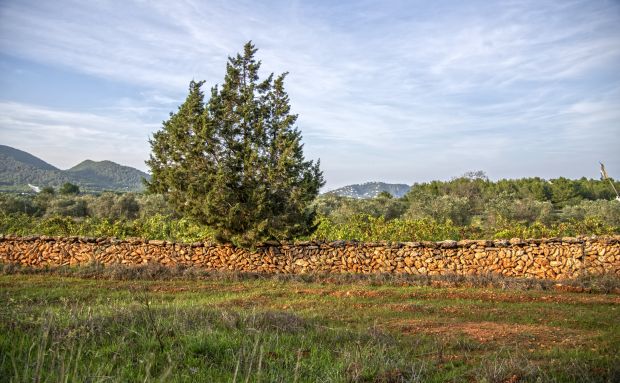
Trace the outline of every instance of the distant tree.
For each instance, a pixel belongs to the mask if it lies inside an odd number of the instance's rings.
[[[310,206],[324,182],[318,163],[304,160],[300,132],[294,127],[298,116],[290,113],[289,99],[284,89],[285,73],[274,79],[273,74],[259,83],[260,62],[255,60],[256,48],[248,41],[243,53],[229,59],[224,83],[221,88],[214,86],[206,106],[201,88],[202,82],[190,82],[188,99],[164,122],[162,130],[155,133],[151,141],[152,153],[147,163],[152,173],[151,181],[147,183],[149,191],[162,193],[176,210],[212,228],[220,241],[231,241],[242,246],[249,246],[258,241],[289,238],[309,233],[313,230],[314,214]]]
[[[17,195],[0,193],[0,212],[8,214],[17,213],[22,213],[30,215],[36,214],[38,210],[36,205],[33,202],[32,198],[25,196],[21,196]]]
[[[595,218],[620,228],[620,202],[613,200],[602,200],[590,201],[583,201],[577,205],[564,207],[559,213],[562,221],[578,220],[579,221],[588,218]]]
[[[392,197],[394,196],[390,193],[386,191],[381,191],[377,196],[377,198],[390,199],[394,198]]]
[[[36,207],[37,212],[36,215],[41,216],[45,214],[48,208],[52,202],[56,197],[55,193],[51,193],[43,191],[35,195],[33,202]]]
[[[580,185],[578,181],[573,181],[563,177],[550,180],[551,188],[551,199],[554,204],[559,207],[574,205],[580,202],[583,198],[580,192]]]
[[[489,179],[485,172],[481,170],[476,170],[478,171],[469,171],[463,174],[464,175],[460,178],[464,178],[472,180],[479,180],[488,181]]]
[[[54,188],[50,186],[46,186],[41,189],[40,193],[52,195],[52,196],[55,195],[55,190]]]
[[[123,193],[117,200],[118,217],[128,219],[134,219],[138,217],[139,211],[139,205],[134,193]]]
[[[464,225],[469,223],[473,215],[472,213],[471,202],[469,198],[452,195],[443,195],[442,197],[414,201],[410,204],[409,209],[406,213],[406,217],[414,219],[428,218],[432,218],[438,221],[443,222],[449,220],[453,223],[459,225]]]
[[[79,185],[78,187],[77,185],[67,182],[60,187],[59,192],[60,194],[65,195],[76,195],[80,193]]]
[[[157,215],[168,216],[172,217],[175,216],[175,211],[169,206],[162,194],[145,193],[137,195],[137,199],[139,206],[139,214],[141,218],[154,216]]]
[[[50,217],[58,216],[79,217],[84,217],[88,215],[88,209],[87,202],[80,197],[67,195],[63,195],[50,201],[45,212],[45,216]]]
[[[406,210],[408,205],[404,199],[398,198],[388,197],[389,193],[381,195],[381,193],[375,198],[362,199],[340,196],[330,193],[319,196],[314,203],[317,213],[322,217],[328,217],[333,222],[339,224],[345,224],[360,215],[377,218],[381,217],[386,220],[390,220],[401,217]]]
[[[114,219],[115,218],[113,214],[116,197],[115,193],[111,192],[104,192],[91,200],[88,204],[89,214],[91,216],[98,218]]]
[[[99,196],[91,200],[88,205],[89,209],[89,215],[99,218],[117,220],[121,219],[128,220],[134,219],[138,217],[140,208],[139,204],[134,193],[123,193],[119,194],[112,192],[104,192]]]

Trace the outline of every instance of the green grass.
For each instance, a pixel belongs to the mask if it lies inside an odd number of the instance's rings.
[[[94,273],[86,279],[48,274],[0,274],[0,382],[130,382],[134,381],[191,382],[197,381],[280,382],[443,382],[447,381],[510,382],[612,382],[620,380],[620,296],[612,294],[563,292],[550,289],[512,289],[434,286],[339,279],[320,278],[210,277],[176,278],[170,280],[120,279],[93,279]]]

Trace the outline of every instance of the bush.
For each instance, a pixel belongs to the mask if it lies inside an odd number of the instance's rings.
[[[620,202],[613,200],[598,200],[594,201],[582,201],[580,204],[563,208],[559,214],[560,221],[583,221],[587,219],[597,219],[609,225],[620,226]]]
[[[314,202],[314,206],[318,215],[330,217],[333,222],[342,223],[347,223],[356,215],[368,215],[376,218],[383,217],[387,220],[398,218],[402,216],[407,207],[406,201],[390,197],[385,194],[369,199],[357,199],[348,197],[344,197],[331,194],[319,196]]]
[[[400,242],[428,240],[432,241],[487,238],[506,239],[515,237],[524,238],[533,238],[587,235],[610,235],[620,233],[620,227],[611,225],[597,218],[590,217],[583,220],[575,220],[548,225],[538,222],[531,224],[520,223],[500,218],[495,227],[485,229],[477,222],[464,226],[456,226],[449,220],[441,222],[428,218],[414,220],[408,219],[387,220],[382,217],[375,217],[367,215],[355,215],[347,222],[341,223],[332,221],[329,217],[321,217],[316,221],[317,229],[311,237],[299,237],[321,240],[391,241]],[[95,217],[73,218],[68,216],[34,217],[21,213],[6,214],[0,212],[0,233],[24,236],[31,235],[110,237],[124,238],[131,237],[187,242],[214,240],[213,230],[189,219],[157,214],[153,216],[127,220],[100,219]]]
[[[473,214],[471,201],[468,197],[462,196],[444,195],[444,196],[413,201],[410,206],[406,214],[406,218],[415,219],[431,218],[436,221],[450,221],[458,225],[465,225],[469,223]]]
[[[118,194],[110,192],[106,192],[101,195],[91,200],[89,204],[89,215],[97,218],[115,220],[129,220],[137,218],[140,210],[140,206],[134,193],[128,193]]]
[[[376,218],[368,215],[356,215],[348,223],[335,223],[323,216],[318,222],[318,227],[312,238],[323,240],[344,240],[377,241],[383,240],[404,242],[408,241],[457,239],[461,236],[458,227],[454,226],[451,221],[440,223],[431,219],[424,219],[412,220],[396,219],[388,221],[381,217]]]
[[[0,194],[0,211],[11,214],[14,213],[21,213],[28,214],[32,215],[37,213],[39,209],[34,203],[32,199],[25,196],[21,196],[9,194]]]
[[[8,214],[0,213],[0,233],[23,236],[32,235],[69,236],[108,237],[124,238],[131,237],[187,242],[193,242],[213,239],[211,229],[186,219],[173,219],[168,216],[159,215],[131,220],[116,220],[93,218],[76,219],[65,216],[56,216],[41,218],[31,217],[24,214]]]
[[[77,197],[66,197],[64,196],[59,198],[51,200],[48,205],[46,211],[45,216],[50,217],[57,216],[80,217],[86,217],[88,214],[88,207],[87,203],[84,199]]]
[[[497,222],[495,227],[483,228],[478,221],[466,226],[455,225],[449,220],[442,222],[430,218],[416,219],[396,219],[388,221],[381,217],[376,218],[368,215],[357,215],[345,223],[334,222],[327,217],[321,217],[318,221],[318,227],[312,238],[322,240],[393,241],[397,242],[418,241],[427,240],[431,241],[493,238],[497,239],[524,238],[536,238],[587,235],[610,235],[620,233],[620,227],[609,225],[598,218],[587,218],[581,221],[576,220],[548,225],[538,222],[531,224],[516,222],[500,217]]]
[[[531,198],[523,199],[516,199],[512,196],[506,193],[502,193],[488,202],[485,206],[484,211],[482,215],[485,225],[489,227],[496,227],[503,219],[514,222],[523,222],[527,223],[542,222],[549,225],[553,220],[554,216],[553,205],[549,201],[542,202]]]
[[[79,185],[78,187],[77,185],[67,182],[60,187],[59,192],[60,194],[67,195],[76,195],[80,193]]]

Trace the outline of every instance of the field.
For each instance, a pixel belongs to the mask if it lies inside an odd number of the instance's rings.
[[[407,283],[391,280],[341,278],[226,276],[162,279],[83,278],[56,274],[5,274],[0,276],[0,380],[15,382],[120,382],[133,381],[192,382],[196,381],[271,382],[550,382],[612,382],[620,380],[620,295],[567,291],[543,284],[534,286],[519,284],[507,289],[459,285],[447,286],[443,282]]]

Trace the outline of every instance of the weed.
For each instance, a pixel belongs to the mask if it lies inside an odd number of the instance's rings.
[[[482,364],[476,371],[476,377],[478,382],[493,383],[518,382],[523,381],[536,381],[541,375],[540,369],[523,355],[512,353],[507,353],[506,355],[498,354],[490,356],[487,363]]]

